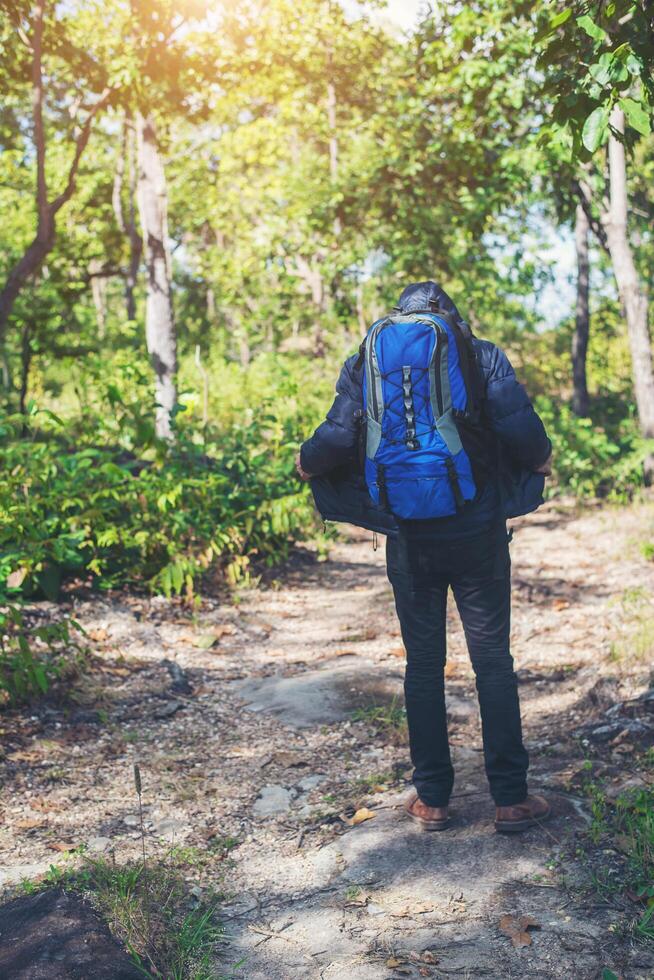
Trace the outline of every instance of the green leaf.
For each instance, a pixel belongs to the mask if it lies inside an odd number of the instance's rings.
[[[573,12],[572,8],[567,8],[550,19],[549,23],[537,33],[535,40],[537,42],[541,41],[551,34],[560,26],[569,20]]]
[[[594,22],[588,14],[584,14],[576,19],[577,25],[583,29],[593,40],[602,41],[608,39],[606,32]]]
[[[626,119],[629,125],[643,135],[648,135],[651,130],[651,118],[649,113],[643,103],[638,102],[631,98],[621,98],[618,103],[624,111]]]
[[[590,65],[589,69],[589,73],[594,80],[601,86],[603,87],[607,85],[611,78],[611,73],[607,65],[599,63]]]
[[[588,116],[584,124],[582,132],[582,141],[584,145],[590,152],[594,152],[605,140],[608,130],[608,108],[605,106],[599,106]]]
[[[174,563],[171,568],[171,581],[173,589],[176,593],[180,593],[183,586],[184,576],[184,571],[182,565],[178,563]]]
[[[567,8],[553,17],[550,22],[550,28],[553,30],[560,26],[569,20],[573,12],[572,8]]]

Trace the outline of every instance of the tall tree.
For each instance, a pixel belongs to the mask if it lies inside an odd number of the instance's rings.
[[[608,143],[608,201],[593,191],[593,181],[578,181],[587,216],[592,217],[594,205],[595,222],[591,222],[609,253],[626,321],[631,354],[634,391],[642,436],[654,439],[654,374],[646,292],[636,266],[629,226],[628,178],[625,148],[651,132],[654,115],[654,9],[648,0],[614,0],[606,5],[598,0],[588,3],[575,0],[549,14],[538,39],[545,46],[539,62],[546,71],[546,89],[555,101],[552,116],[544,129],[578,161],[588,161]],[[654,457],[646,465],[648,479],[654,477]]]
[[[137,175],[135,130],[133,117],[126,111],[123,122],[122,140],[117,155],[112,194],[112,205],[118,227],[127,240],[129,249],[128,266],[124,276],[126,309],[127,319],[131,321],[136,320],[136,285],[143,249],[143,242],[138,230],[136,216],[136,195]],[[125,170],[127,170],[126,207],[124,201]]]
[[[579,416],[587,416],[589,412],[589,399],[586,364],[589,335],[590,309],[589,304],[589,276],[590,272],[589,253],[589,239],[590,225],[586,211],[581,203],[576,205],[575,218],[575,242],[577,262],[575,325],[572,344],[572,375],[573,381],[572,410]]]
[[[87,109],[85,118],[71,138],[72,155],[62,189],[52,196],[48,185],[47,164],[48,138],[44,121],[44,104],[43,59],[46,6],[45,0],[36,0],[28,21],[31,28],[29,35],[22,29],[21,36],[28,38],[31,51],[31,78],[33,135],[36,164],[35,196],[36,200],[36,231],[33,239],[9,272],[5,283],[0,292],[0,344],[4,339],[8,322],[16,299],[28,279],[38,272],[55,242],[57,215],[74,194],[80,163],[88,143],[94,118],[107,104],[112,91],[107,87]],[[79,116],[80,105],[73,102],[70,113],[75,119]]]
[[[636,267],[628,230],[628,204],[627,173],[624,141],[624,112],[620,105],[615,105],[611,115],[612,132],[608,144],[609,176],[609,208],[602,213],[602,223],[605,231],[619,293],[627,322],[633,370],[635,396],[642,432],[646,438],[654,439],[654,375],[651,342],[648,323],[648,301]]]
[[[155,375],[156,413],[156,433],[162,439],[172,438],[171,420],[177,397],[175,378],[177,367],[177,344],[171,294],[171,264],[168,246],[168,206],[165,174],[157,139],[156,127],[153,115],[136,115],[138,174],[138,203],[145,247],[146,277],[146,342]]]

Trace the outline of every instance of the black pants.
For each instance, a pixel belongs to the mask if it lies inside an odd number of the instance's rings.
[[[442,540],[427,536],[387,538],[387,565],[407,656],[405,695],[411,756],[414,767],[414,785],[421,799],[430,806],[446,806],[450,796],[454,778],[449,749],[444,690],[444,670],[446,659],[446,607],[448,586],[452,588],[463,626],[475,676],[482,723],[485,767],[495,805],[512,805],[525,799],[528,756],[523,745],[517,683],[510,651],[510,559],[505,525],[500,524],[469,538]]]

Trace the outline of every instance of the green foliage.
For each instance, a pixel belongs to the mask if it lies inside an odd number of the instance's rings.
[[[642,905],[642,909],[636,917],[632,925],[634,935],[650,942],[654,940],[654,788],[645,782],[642,788],[632,789],[619,796],[613,804],[608,801],[602,789],[595,784],[590,784],[592,819],[589,829],[589,836],[593,842],[612,845],[621,856],[620,868],[613,868],[611,877],[600,872],[595,881],[599,890],[609,895],[616,887],[630,892]],[[648,760],[644,757],[645,766]]]
[[[536,407],[544,422],[553,444],[555,490],[567,492],[583,497],[596,496],[620,499],[630,495],[642,484],[643,461],[648,453],[647,445],[639,436],[635,419],[628,418],[613,426],[603,426],[589,418],[578,418],[566,404],[552,397],[540,396],[536,401]]]
[[[576,0],[544,4],[540,18],[542,26],[536,39],[541,51],[538,65],[545,73],[547,91],[555,98],[552,122],[545,132],[559,144],[568,146],[574,157],[586,159],[605,143],[609,133],[611,110],[616,104],[624,111],[631,141],[650,134],[654,117],[654,57],[651,30],[651,12],[644,0],[612,0],[608,2]]]
[[[218,915],[219,894],[209,893],[200,899],[191,896],[182,871],[188,864],[171,849],[160,861],[118,863],[114,860],[94,859],[84,856],[80,867],[64,867],[52,865],[40,881],[23,881],[21,890],[26,894],[52,887],[61,888],[91,897],[94,905],[106,920],[112,933],[125,945],[132,959],[145,977],[151,980],[164,977],[168,980],[217,980],[215,965],[216,952],[225,934]],[[207,854],[206,859],[211,860],[213,855]]]
[[[276,392],[260,390],[255,379],[242,378],[241,394],[224,390],[226,423],[198,426],[191,408],[188,422],[178,415],[178,438],[173,448],[156,446],[152,434],[150,405],[139,374],[133,372],[122,393],[115,381],[96,385],[95,402],[85,402],[83,415],[64,422],[53,414],[31,410],[29,439],[15,439],[26,419],[12,416],[5,419],[0,454],[7,477],[0,492],[0,578],[6,590],[13,574],[24,594],[44,594],[54,600],[66,579],[89,580],[102,589],[127,584],[145,586],[168,595],[193,592],[195,580],[206,571],[218,571],[234,584],[246,579],[251,559],[272,563],[285,557],[291,543],[315,527],[313,509],[307,493],[294,476],[293,459],[306,413],[292,411],[298,385],[283,369],[278,372]]]
[[[54,683],[77,672],[83,663],[85,653],[81,641],[82,630],[78,623],[66,617],[40,626],[20,605],[10,601],[0,609],[0,705],[3,698],[11,704],[28,701],[46,694]]]

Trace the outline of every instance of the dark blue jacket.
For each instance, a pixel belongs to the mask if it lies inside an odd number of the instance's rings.
[[[473,344],[484,386],[484,413],[491,440],[496,443],[498,464],[497,478],[489,481],[475,500],[454,516],[426,521],[402,523],[409,529],[418,524],[421,532],[437,533],[449,537],[469,534],[503,517],[513,517],[530,512],[542,503],[544,477],[534,472],[550,455],[551,445],[542,422],[517,378],[505,353],[491,342],[474,338]],[[348,522],[384,533],[396,533],[396,520],[375,506],[369,498],[362,478],[359,456],[360,434],[363,417],[363,368],[356,353],[345,362],[336,386],[336,398],[324,421],[301,447],[301,464],[303,469],[314,476],[312,487],[317,507],[324,519]],[[452,300],[433,281],[408,286],[401,295],[397,309],[403,313],[434,308],[444,310],[463,322]]]

